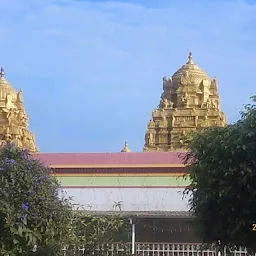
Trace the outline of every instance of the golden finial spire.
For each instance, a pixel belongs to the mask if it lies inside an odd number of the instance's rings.
[[[124,148],[120,151],[123,152],[131,152],[131,150],[129,149],[127,141],[125,141]]]
[[[1,66],[0,73],[0,77],[4,77],[5,71],[4,72],[4,68],[5,67]]]
[[[188,60],[187,64],[194,64],[193,60],[193,56],[191,51],[190,51],[188,56]]]

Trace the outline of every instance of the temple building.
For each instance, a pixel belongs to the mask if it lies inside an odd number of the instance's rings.
[[[198,132],[206,126],[226,126],[226,117],[220,109],[220,101],[217,78],[210,79],[207,73],[194,63],[191,52],[189,54],[188,61],[169,78],[163,78],[163,91],[159,106],[154,110],[145,135],[145,144],[143,152],[131,152],[126,141],[122,152],[106,153],[39,153],[36,144],[34,134],[28,130],[28,118],[23,103],[22,91],[17,92],[5,78],[3,67],[0,73],[0,133],[2,145],[9,141],[13,142],[18,146],[30,150],[34,155],[51,167],[54,175],[59,181],[64,192],[73,199],[74,209],[81,208],[95,214],[111,214],[116,211],[128,217],[133,219],[133,232],[136,224],[136,241],[142,243],[195,243],[199,242],[186,222],[192,218],[188,205],[188,198],[184,198],[182,191],[190,184],[188,179],[183,179],[187,169],[182,160],[186,146],[182,139],[184,135],[192,131]],[[135,235],[132,240],[135,244]]]
[[[163,92],[158,107],[152,113],[152,118],[149,122],[145,137],[144,152],[159,152],[182,151],[186,150],[186,144],[183,138],[191,132],[200,132],[204,127],[219,126],[226,126],[226,115],[220,110],[220,99],[218,91],[218,82],[215,76],[212,80],[208,74],[195,63],[191,51],[188,57],[188,61],[169,78],[163,77]],[[38,152],[34,134],[28,130],[28,118],[23,103],[23,90],[17,92],[13,86],[5,79],[4,67],[1,67],[0,74],[0,128],[1,144],[11,141],[20,147],[26,148],[32,152]],[[126,141],[125,145],[121,152],[131,152]]]
[[[3,145],[7,142],[11,142],[22,148],[26,148],[31,152],[37,152],[38,150],[36,146],[35,137],[33,133],[28,130],[28,117],[25,109],[23,103],[23,92],[21,89],[18,93],[15,89],[5,78],[5,74],[3,66],[1,67],[0,72],[0,127],[1,145]]]
[[[218,91],[218,85],[217,78],[210,79],[207,73],[194,63],[191,51],[189,54],[187,63],[180,68],[169,78],[163,77],[163,92],[161,96],[161,100],[159,106],[152,112],[152,118],[148,124],[148,129],[145,135],[145,142],[144,151],[167,151],[182,150],[186,149],[186,145],[182,139],[192,131],[200,131],[202,128],[212,126],[226,126],[226,118],[224,114],[220,109],[220,99]]]

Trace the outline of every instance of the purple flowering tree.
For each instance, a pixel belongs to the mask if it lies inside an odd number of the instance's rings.
[[[52,177],[50,168],[34,158],[25,150],[20,149],[10,144],[0,150],[0,255],[29,255],[33,251],[39,251],[46,248],[56,251],[66,243],[66,239],[71,229],[70,224],[70,220],[72,217],[71,206],[68,199],[61,198],[59,195],[59,185],[56,179]]]

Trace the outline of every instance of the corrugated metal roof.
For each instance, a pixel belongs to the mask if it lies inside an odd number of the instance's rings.
[[[34,154],[33,156],[40,159],[44,162],[49,165],[110,165],[142,165],[173,164],[183,164],[183,158],[187,152],[140,152],[138,153],[130,152],[128,153],[44,153]]]

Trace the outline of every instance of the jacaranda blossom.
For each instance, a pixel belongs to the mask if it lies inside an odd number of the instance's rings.
[[[14,164],[15,162],[15,160],[13,159],[8,159],[7,162],[11,164]]]
[[[24,203],[26,204],[22,204],[22,208],[27,211],[29,208],[29,207],[28,203]]]

